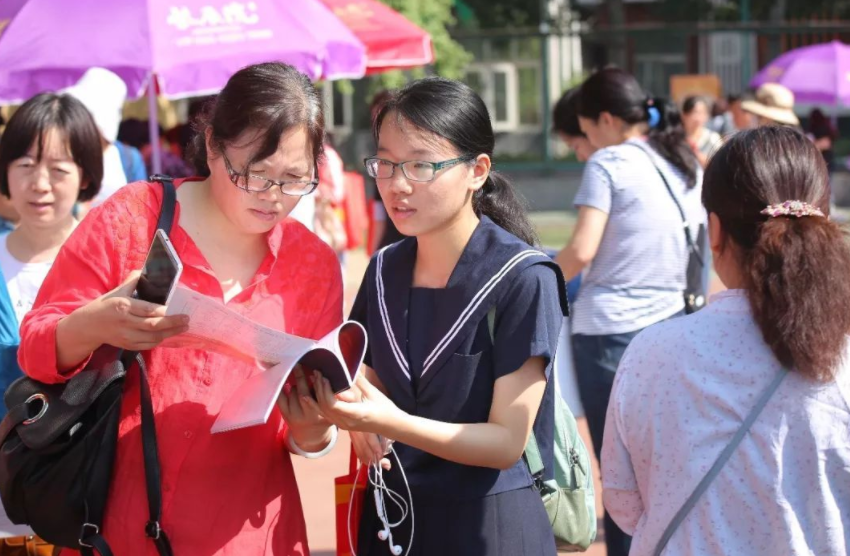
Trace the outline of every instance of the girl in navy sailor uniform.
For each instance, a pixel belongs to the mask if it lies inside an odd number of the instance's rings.
[[[367,492],[358,534],[357,556],[390,555],[394,543],[398,553],[420,556],[555,556],[555,543],[547,515],[522,454],[533,428],[545,463],[552,461],[554,384],[549,380],[561,323],[568,309],[561,270],[533,246],[536,236],[508,181],[491,171],[494,136],[487,108],[467,85],[437,77],[411,83],[392,96],[375,119],[376,156],[366,160],[367,170],[376,180],[390,218],[407,238],[382,250],[372,259],[350,315],[368,330],[370,345],[361,377],[353,388],[334,397],[328,383],[315,374],[317,399],[324,417],[350,432],[353,444],[362,463],[382,463],[387,487],[407,498],[403,470],[412,495],[413,515],[391,529],[393,543],[378,538],[385,524],[377,517],[373,492]],[[386,458],[381,438],[393,439],[398,460]],[[387,521],[399,522],[401,511],[386,498]]]

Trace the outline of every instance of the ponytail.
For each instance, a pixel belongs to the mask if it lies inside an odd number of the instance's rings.
[[[646,118],[649,124],[648,141],[654,150],[685,175],[688,188],[696,187],[698,160],[687,142],[680,112],[674,104],[662,98],[650,98],[645,101]]]
[[[480,217],[483,215],[489,217],[495,224],[531,245],[536,246],[539,242],[535,229],[527,218],[527,210],[525,201],[516,191],[508,179],[499,173],[491,171],[483,187],[474,193],[472,203],[475,214]]]
[[[703,203],[707,211],[717,216],[724,232],[731,238],[733,253],[741,271],[754,318],[766,343],[782,364],[812,379],[823,381],[832,380],[841,364],[850,325],[850,240],[844,230],[821,214],[828,215],[830,194],[827,169],[819,151],[805,135],[791,128],[770,126],[737,133],[714,155],[706,170],[703,188]],[[788,201],[801,201],[818,210],[798,214],[767,210]]]
[[[847,235],[839,226],[823,217],[811,216],[801,218],[785,217],[769,218],[761,227],[754,247],[742,258],[746,279],[749,285],[748,293],[755,319],[766,342],[782,364],[816,380],[828,381],[833,379],[845,348],[845,336],[850,329],[850,246]]]
[[[678,108],[665,99],[649,97],[633,75],[619,68],[607,67],[593,74],[583,83],[578,94],[578,116],[597,121],[602,113],[606,112],[620,119],[630,126],[645,124],[649,127],[648,140],[654,150],[684,174],[689,187],[694,187],[696,183],[698,160],[688,145]]]

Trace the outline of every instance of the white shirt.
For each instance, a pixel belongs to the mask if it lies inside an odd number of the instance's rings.
[[[620,363],[610,400],[602,450],[603,493],[606,508],[624,531],[633,535],[630,556],[651,555],[663,531],[727,444],[780,368],[753,319],[744,290],[733,290],[715,295],[708,307],[693,315],[670,320],[647,329],[633,340]],[[830,556],[846,555],[850,549],[850,362],[847,358],[834,383],[816,383],[792,371],[787,376],[724,467],[671,538],[664,555]]]
[[[699,169],[696,186],[688,188],[684,174],[659,155],[643,139],[632,139],[624,143],[597,151],[587,163],[573,204],[596,208],[609,216],[596,254],[581,284],[571,318],[572,334],[607,335],[637,331],[668,318],[683,310],[688,250],[680,214],[656,168],[661,170],[694,229],[707,221],[700,199],[702,175]]]
[[[27,312],[31,310],[39,290],[47,274],[52,266],[53,262],[35,263],[23,263],[14,258],[10,253],[7,245],[9,234],[0,235],[0,271],[6,282],[8,291],[19,326]]]

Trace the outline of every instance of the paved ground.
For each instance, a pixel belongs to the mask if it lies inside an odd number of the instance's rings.
[[[309,460],[293,456],[293,460],[300,490],[308,531],[309,542],[313,556],[335,556],[335,527],[334,478],[346,474],[348,470],[349,444],[347,435],[343,433],[335,449],[327,456],[318,460]],[[346,300],[349,305],[355,294],[367,263],[365,255],[361,252],[351,253],[347,264],[346,279]],[[589,556],[605,556],[605,547],[598,541],[585,553]],[[601,488],[597,482],[597,512],[601,522]],[[582,419],[579,424],[586,443],[590,446],[589,435]],[[594,461],[594,475],[598,478],[598,466]]]

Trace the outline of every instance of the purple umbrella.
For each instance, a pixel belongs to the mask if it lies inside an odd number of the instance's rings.
[[[787,52],[763,68],[750,82],[750,86],[754,88],[769,82],[782,84],[793,92],[797,102],[836,105],[841,104],[850,105],[850,46],[838,41],[800,48]]]
[[[231,74],[246,65],[272,59],[291,63],[313,79],[323,77],[329,79],[362,76],[365,69],[365,49],[351,31],[318,0],[281,1],[277,0],[183,0],[179,3],[150,0],[26,0],[0,1],[0,101],[19,101],[45,90],[56,90],[73,85],[89,67],[102,67],[112,70],[124,79],[132,97],[142,96],[151,73],[157,74],[160,93],[169,98],[192,96],[219,90]]]
[[[313,79],[357,78],[365,73],[365,48],[349,29],[318,0],[249,0],[183,0],[179,3],[151,0],[0,0],[0,103],[20,102],[40,92],[60,90],[76,83],[89,67],[103,67],[116,73],[126,82],[130,97],[137,98],[147,89],[171,99],[217,92],[234,72],[247,65],[272,60],[290,63]],[[151,94],[151,141],[154,146],[157,133],[155,94]],[[154,148],[153,165],[158,168],[158,151]]]

